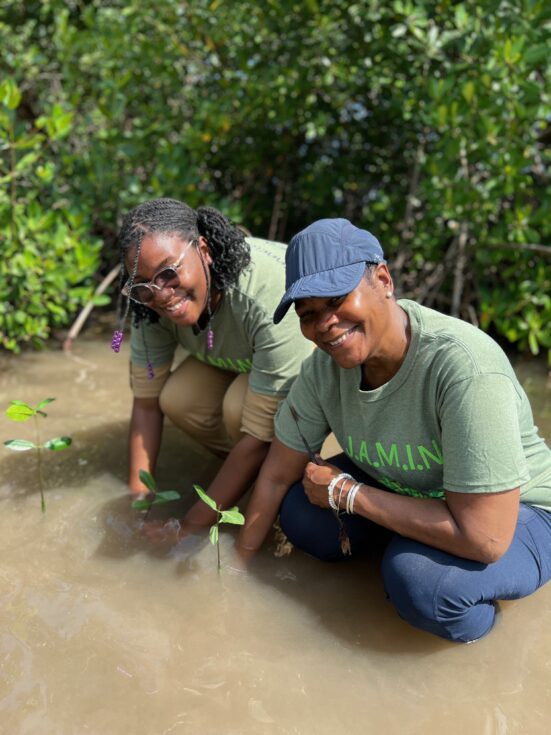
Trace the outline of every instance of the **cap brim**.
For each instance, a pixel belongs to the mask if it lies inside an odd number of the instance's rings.
[[[274,313],[273,320],[276,325],[281,321],[294,301],[304,298],[328,298],[348,294],[357,287],[365,271],[365,262],[360,262],[302,277],[293,283],[285,293]]]

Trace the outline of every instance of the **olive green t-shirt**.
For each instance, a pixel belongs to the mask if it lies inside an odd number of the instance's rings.
[[[237,284],[224,294],[221,304],[211,321],[214,337],[213,351],[206,350],[207,330],[195,335],[192,328],[179,326],[167,318],[162,318],[155,324],[142,323],[131,330],[131,362],[138,367],[147,366],[147,353],[154,368],[171,363],[176,348],[179,344],[198,359],[221,369],[238,373],[249,373],[249,387],[253,392],[265,395],[286,394],[305,357],[311,353],[312,348],[301,335],[298,319],[294,314],[279,325],[273,325],[273,313],[285,289],[285,244],[254,238],[247,238],[251,251],[251,264],[240,276]]]
[[[404,362],[390,381],[375,390],[360,390],[361,368],[342,369],[323,351],[317,350],[305,361],[288,397],[281,405],[275,420],[276,437],[296,451],[305,451],[289,409],[290,403],[298,413],[301,430],[312,449],[318,451],[327,435],[333,431],[342,448],[357,466],[394,492],[420,497],[444,497],[444,491],[487,493],[499,492],[521,486],[521,501],[551,510],[551,451],[537,432],[528,399],[503,351],[488,335],[466,323],[404,299],[398,303],[410,315],[411,341]]]

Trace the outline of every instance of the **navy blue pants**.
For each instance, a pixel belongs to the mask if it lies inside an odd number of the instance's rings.
[[[353,556],[381,544],[385,546],[382,567],[383,580],[389,598],[401,617],[416,627],[450,640],[465,642],[476,640],[489,632],[495,621],[496,601],[522,598],[532,593],[551,578],[551,513],[522,503],[514,538],[507,552],[495,563],[485,564],[461,558],[393,533],[360,516],[341,514],[350,539]],[[285,534],[296,547],[321,560],[334,561],[345,559],[340,549],[337,523],[332,511],[310,504],[300,481],[290,488],[280,508],[280,523]],[[358,480],[377,486],[373,479],[362,472],[342,453],[328,461],[346,471]]]

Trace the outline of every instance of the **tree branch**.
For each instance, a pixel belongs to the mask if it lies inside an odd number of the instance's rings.
[[[278,179],[274,200],[270,225],[268,235],[268,240],[274,240],[276,236],[279,221],[281,214],[281,209],[286,183],[284,178]]]
[[[548,256],[551,256],[551,246],[547,245],[539,244],[517,243],[502,243],[498,244],[494,243],[487,243],[488,247],[499,249],[528,250],[541,253]]]
[[[451,315],[455,317],[459,317],[464,284],[464,274],[467,258],[467,251],[468,229],[466,222],[462,222],[460,226],[460,231],[457,240],[457,255],[454,270],[454,276],[451,309]]]

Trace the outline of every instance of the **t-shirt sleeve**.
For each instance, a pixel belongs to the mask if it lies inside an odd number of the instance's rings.
[[[499,373],[477,375],[454,384],[446,392],[441,410],[442,444],[444,463],[443,485],[446,490],[460,492],[492,493],[508,490],[522,485],[528,481],[529,473],[522,446],[519,418],[519,398],[510,377]]]
[[[156,366],[152,377],[147,368],[138,367],[130,361],[130,387],[135,398],[158,398],[160,395],[164,386],[170,375],[171,367],[171,363],[161,366]]]
[[[160,321],[153,324],[142,322],[137,326],[131,325],[131,363],[137,367],[147,367],[148,360],[154,368],[171,364],[178,343],[173,330],[170,326]]]
[[[325,439],[329,434],[331,430],[321,403],[319,392],[315,389],[316,382],[314,378],[313,365],[314,354],[304,362],[300,373],[293,385],[289,394],[280,406],[275,419],[275,434],[280,441],[292,449],[302,452],[307,452],[301,433],[312,452],[319,452]],[[291,413],[291,405],[297,417],[296,422]]]
[[[303,361],[312,351],[312,345],[302,336],[296,315],[290,314],[288,320],[284,320],[278,325],[274,325],[271,314],[260,312],[255,319],[257,323],[252,329],[251,339],[253,348],[252,365],[249,381],[249,386],[254,392],[265,395],[287,394],[293,381],[298,374]]]

